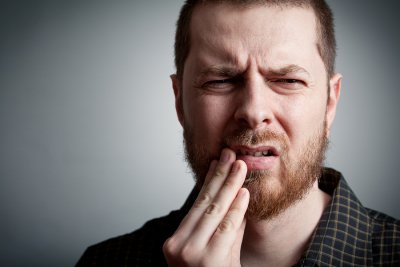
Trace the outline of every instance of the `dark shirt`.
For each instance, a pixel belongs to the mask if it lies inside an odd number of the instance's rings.
[[[400,221],[379,212],[363,207],[340,173],[332,169],[324,169],[323,174],[319,180],[320,189],[332,196],[332,201],[325,210],[313,235],[311,243],[296,266],[400,266]],[[113,238],[92,246],[86,250],[76,266],[167,266],[162,250],[162,246],[165,240],[172,235],[192,205],[198,193],[194,189],[180,210],[172,211],[169,215],[149,221],[140,228],[132,233]]]

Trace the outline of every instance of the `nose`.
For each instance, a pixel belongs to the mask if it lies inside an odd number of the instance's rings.
[[[246,81],[244,85],[238,98],[238,102],[236,110],[234,115],[235,119],[240,125],[240,126],[256,130],[256,129],[268,126],[272,122],[273,118],[273,112],[272,108],[273,102],[272,95],[264,79],[260,78],[251,78]]]

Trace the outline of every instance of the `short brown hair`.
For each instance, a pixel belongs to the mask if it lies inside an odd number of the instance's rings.
[[[310,7],[316,15],[317,21],[318,50],[323,61],[328,75],[328,78],[333,76],[335,68],[336,48],[336,42],[334,30],[333,14],[330,8],[324,0],[186,0],[186,1],[182,8],[177,22],[177,26],[175,38],[175,63],[178,79],[182,81],[183,75],[184,65],[190,49],[190,23],[194,8],[198,5],[209,3],[224,3],[245,6],[250,6],[258,4],[281,6]]]

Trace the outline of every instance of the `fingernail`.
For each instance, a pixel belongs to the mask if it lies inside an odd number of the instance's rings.
[[[235,161],[232,167],[232,172],[233,172],[235,173],[239,171],[240,167],[240,163],[236,161],[236,163]]]
[[[229,158],[229,153],[228,151],[224,149],[222,152],[220,159],[221,162],[224,163],[228,162]]]

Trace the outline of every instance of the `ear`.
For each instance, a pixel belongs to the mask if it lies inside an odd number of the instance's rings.
[[[171,80],[175,98],[175,107],[178,119],[183,128],[184,122],[182,95],[182,90],[180,82],[176,74],[171,74],[173,75],[170,75]]]
[[[326,117],[327,127],[327,136],[329,137],[331,128],[336,114],[336,109],[339,101],[341,89],[342,74],[337,73],[330,79],[329,83],[330,87],[327,105]]]

